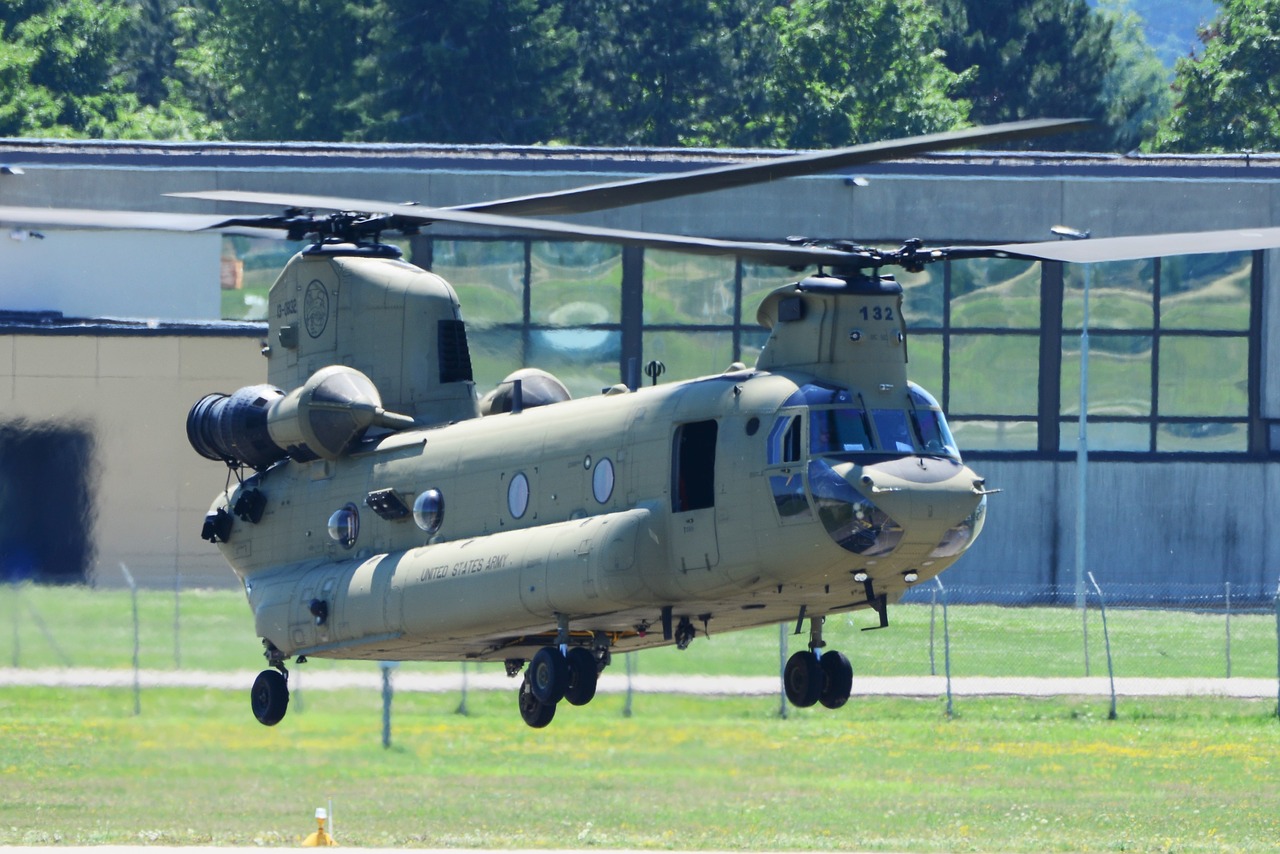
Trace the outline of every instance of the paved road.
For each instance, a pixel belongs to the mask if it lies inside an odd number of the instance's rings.
[[[1161,678],[1131,677],[1115,679],[1118,696],[1214,696],[1253,699],[1278,698],[1280,687],[1275,679],[1239,678]],[[954,696],[1107,696],[1111,690],[1106,676],[1070,678],[1013,677],[953,677],[950,690]],[[781,692],[778,677],[676,676],[635,675],[630,679],[632,691],[643,694],[687,694],[716,696],[771,696]],[[133,687],[134,671],[126,669],[56,668],[44,669],[0,668],[0,686],[9,685],[64,687]],[[141,687],[188,687],[248,691],[257,671],[222,672],[141,670],[136,676]],[[311,690],[365,689],[381,690],[381,673],[371,664],[367,672],[342,670],[309,670],[305,666],[290,669],[290,687]],[[945,677],[855,677],[853,696],[936,697],[946,695],[947,683]],[[464,677],[462,672],[427,674],[400,668],[391,671],[395,691],[438,693],[461,691]],[[515,690],[518,683],[501,673],[467,674],[467,690]],[[600,677],[599,693],[625,693],[629,683],[625,674],[605,673]]]

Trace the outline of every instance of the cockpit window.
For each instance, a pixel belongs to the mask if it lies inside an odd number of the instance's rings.
[[[936,399],[927,391],[913,382],[907,382],[912,406],[911,417],[918,441],[926,454],[949,456],[958,460],[960,456],[958,448]]]
[[[871,451],[873,446],[869,425],[864,410],[847,406],[811,409],[811,424],[810,447],[813,454]]]
[[[882,449],[899,452],[910,453],[916,451],[908,423],[907,413],[902,410],[877,409],[872,412]]]
[[[948,456],[959,459],[959,450],[940,411],[924,409],[912,412],[912,419],[924,452],[930,454]]]
[[[780,417],[775,423],[768,438],[767,461],[770,465],[799,461],[802,455],[801,444],[801,431],[802,418],[798,415]]]
[[[906,407],[868,410],[862,396],[843,389],[816,383],[806,383],[796,390],[783,405],[790,407],[807,406],[809,415],[809,453],[813,455],[839,455],[865,453],[900,454],[922,453],[959,459],[958,448],[935,398],[915,383],[908,383],[909,398]],[[800,415],[784,415],[773,425],[768,444],[768,462],[773,465],[797,461],[802,453],[799,442],[802,419]]]

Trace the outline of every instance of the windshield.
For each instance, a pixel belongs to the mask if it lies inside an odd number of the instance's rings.
[[[809,412],[809,455],[840,456],[869,453],[892,454],[922,454],[944,456],[959,460],[959,452],[944,415],[933,397],[914,383],[910,383],[908,405],[902,408],[868,408],[861,394],[856,395],[848,390],[810,383],[804,385],[785,402],[787,406],[807,405]],[[792,461],[799,457],[798,436],[799,418],[795,415],[782,415],[774,425],[769,442],[769,463]]]

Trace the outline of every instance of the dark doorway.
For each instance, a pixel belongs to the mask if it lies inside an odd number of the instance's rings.
[[[22,420],[0,424],[0,582],[34,581],[40,583],[69,584],[86,583],[93,558],[93,487],[95,482],[94,445],[91,432],[85,424],[33,424]]]
[[[714,506],[715,470],[715,460],[718,426],[716,421],[709,420],[681,425],[676,429],[673,442],[672,511],[679,512],[710,508]]]

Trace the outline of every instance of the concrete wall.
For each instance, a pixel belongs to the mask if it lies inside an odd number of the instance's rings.
[[[90,571],[91,581],[110,587],[124,584],[119,564],[125,563],[140,584],[171,587],[177,574],[189,586],[235,586],[236,580],[215,548],[199,538],[204,515],[228,476],[225,466],[199,457],[185,441],[185,418],[192,403],[212,390],[228,392],[260,379],[265,367],[257,337],[161,334],[129,335],[62,335],[0,334],[0,422],[9,423],[82,425],[93,438],[93,532],[97,557]],[[26,489],[59,489],[59,483],[23,484]]]
[[[1235,597],[1271,600],[1280,582],[1280,541],[1269,526],[1280,514],[1280,465],[1268,463],[1176,462],[1092,462],[1088,468],[1087,542],[1085,566],[1104,588],[1122,588],[1154,598],[1192,588],[1220,593],[1229,581]],[[986,529],[974,547],[941,578],[946,586],[980,588],[1016,600],[1046,586],[1072,591],[1075,581],[1076,470],[1074,462],[1004,461],[986,460],[971,465],[1002,493],[990,497]]]

